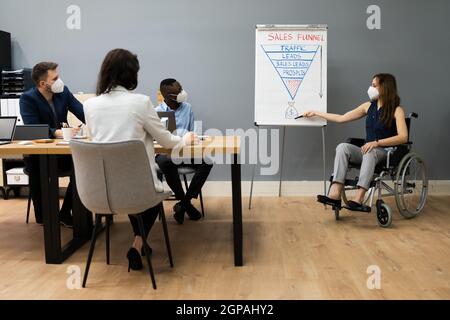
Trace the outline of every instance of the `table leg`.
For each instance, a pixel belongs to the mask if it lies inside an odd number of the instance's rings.
[[[243,266],[243,236],[242,213],[242,207],[241,184],[241,167],[239,162],[238,164],[238,154],[233,154],[233,162],[231,166],[232,190],[233,217],[233,227],[234,249],[234,254],[235,266]]]
[[[58,264],[62,262],[61,238],[59,220],[58,216],[59,212],[57,162],[56,156],[40,155],[40,162],[41,193],[42,197],[42,208],[44,227],[45,259],[47,264]]]
[[[74,222],[73,239],[68,242],[64,247],[61,244],[61,233],[59,219],[59,189],[58,166],[58,155],[40,155],[40,162],[41,191],[42,197],[42,208],[44,224],[45,259],[47,264],[61,264],[85,243],[89,240],[92,232],[92,214],[82,205],[77,192],[75,181],[73,177],[73,207],[72,209]]]

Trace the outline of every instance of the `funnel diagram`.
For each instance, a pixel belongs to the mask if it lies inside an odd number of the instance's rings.
[[[301,88],[302,83],[305,79],[316,56],[321,47],[320,45],[283,44],[274,44],[272,45],[262,45],[261,47],[275,69],[288,93],[290,99],[285,114],[285,119],[293,119],[299,115],[295,107],[295,99]],[[322,91],[318,94],[322,97]],[[322,60],[321,62],[321,70],[322,68]]]

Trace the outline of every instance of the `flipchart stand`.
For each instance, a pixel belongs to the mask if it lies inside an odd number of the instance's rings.
[[[321,126],[322,132],[322,144],[323,166],[323,175],[324,191],[324,195],[328,194],[327,193],[327,189],[326,168],[326,156],[325,137],[325,133],[326,125]],[[283,126],[282,129],[283,130],[282,139],[281,155],[280,164],[279,188],[278,196],[281,197],[281,192],[283,173],[283,168],[285,148],[285,140],[286,126]],[[253,191],[254,178],[255,178],[257,163],[253,165],[249,201],[249,210],[251,210]],[[260,126],[255,123],[257,127],[258,131],[258,140],[259,138],[259,132]],[[259,142],[258,144],[258,156],[259,154]]]

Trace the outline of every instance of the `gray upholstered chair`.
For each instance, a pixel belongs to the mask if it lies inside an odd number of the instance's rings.
[[[138,140],[108,143],[102,143],[78,141],[72,140],[70,144],[72,151],[77,189],[80,199],[84,206],[95,214],[95,224],[83,281],[83,287],[85,287],[96,241],[96,236],[101,227],[102,217],[106,217],[106,249],[107,261],[109,265],[109,228],[112,215],[123,215],[133,214],[137,217],[141,234],[145,234],[141,213],[148,209],[159,205],[161,209],[160,213],[170,264],[173,268],[173,263],[166,221],[161,202],[169,197],[170,193],[156,191],[150,165],[144,144]],[[148,242],[144,238],[144,250],[153,287],[156,290],[156,283],[151,262]]]

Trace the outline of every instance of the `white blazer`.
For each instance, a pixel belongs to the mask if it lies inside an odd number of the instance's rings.
[[[84,104],[84,110],[86,123],[92,140],[96,142],[115,142],[138,139],[144,142],[147,151],[155,185],[157,191],[162,192],[164,187],[157,177],[155,167],[154,139],[165,148],[178,148],[184,146],[183,139],[170,133],[161,122],[149,97],[129,91],[123,87],[118,86],[109,93],[88,99]]]

